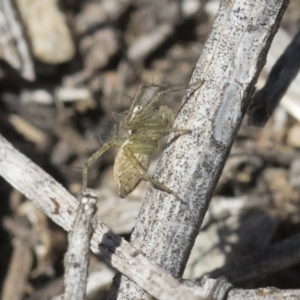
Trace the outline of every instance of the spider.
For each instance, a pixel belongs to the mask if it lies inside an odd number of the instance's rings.
[[[142,180],[150,182],[153,186],[174,196],[179,200],[182,200],[179,196],[166,186],[146,174],[149,166],[151,157],[157,148],[160,139],[172,132],[177,133],[181,135],[190,133],[191,131],[187,129],[182,129],[172,128],[174,121],[174,115],[172,110],[166,105],[161,105],[155,109],[155,104],[163,99],[168,93],[178,91],[190,86],[184,85],[171,86],[155,84],[145,84],[140,85],[133,99],[127,115],[124,120],[124,127],[127,132],[127,136],[123,138],[117,137],[106,143],[90,157],[85,161],[83,171],[83,190],[87,190],[88,174],[88,170],[92,165],[101,155],[112,147],[119,147],[114,164],[114,180],[117,191],[120,197],[124,198],[135,189],[135,188]],[[149,99],[145,104],[141,105],[141,98],[146,88],[158,88],[158,90],[151,99]]]

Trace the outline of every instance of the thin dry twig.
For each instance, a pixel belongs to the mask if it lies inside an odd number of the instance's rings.
[[[88,269],[90,241],[93,225],[92,219],[96,211],[97,194],[92,190],[86,190],[81,196],[80,204],[77,213],[72,230],[69,233],[69,241],[68,250],[65,257],[65,291],[63,299],[66,300],[85,300]]]
[[[22,27],[22,25],[18,19],[17,14],[15,10],[11,0],[0,0],[0,29],[1,33],[0,38],[1,52],[1,57],[7,61],[11,66],[20,71],[21,75],[25,78],[29,80],[35,80],[35,74],[32,60],[29,49]]]
[[[20,239],[16,239],[13,244],[14,244],[14,248],[8,273],[4,282],[1,297],[2,300],[13,300],[22,299],[27,285],[27,279],[32,268],[33,256],[30,243]]]
[[[273,113],[275,109],[299,71],[300,67],[300,30],[273,67],[271,71],[264,87],[256,93],[248,113],[249,116],[248,123],[254,126],[263,127]]]
[[[228,299],[233,300],[248,299],[271,300],[292,299],[299,299],[300,295],[300,291],[298,290],[280,290],[276,288],[270,287],[265,287],[267,288],[263,288],[250,290],[235,289],[230,291],[228,295]]]
[[[207,299],[212,291],[199,288],[196,296],[186,287],[177,280],[168,275],[164,270],[149,260],[140,252],[131,246],[128,242],[116,235],[101,221],[97,219],[95,230],[91,242],[91,249],[94,253],[99,255],[119,271],[135,282],[150,294],[158,299],[194,299],[196,300]],[[72,228],[79,202],[50,176],[26,157],[19,152],[0,135],[0,175],[29,199],[42,211],[46,214],[56,223],[68,231]]]

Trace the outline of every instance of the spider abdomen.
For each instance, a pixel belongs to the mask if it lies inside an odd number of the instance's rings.
[[[114,170],[114,180],[117,191],[120,197],[124,198],[125,197],[132,192],[142,179],[141,174],[137,167],[133,164],[138,162],[139,167],[146,171],[149,166],[151,156],[149,154],[137,153],[133,153],[131,152],[125,153],[124,148],[124,144],[118,152],[115,159]],[[131,157],[129,156],[133,156],[133,160]]]

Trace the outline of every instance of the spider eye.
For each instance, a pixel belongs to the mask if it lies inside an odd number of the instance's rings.
[[[140,112],[143,108],[143,106],[139,105],[138,105],[134,107],[133,112],[135,114]]]

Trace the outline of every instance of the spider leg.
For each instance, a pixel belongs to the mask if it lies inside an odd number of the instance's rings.
[[[84,192],[87,188],[88,176],[88,171],[90,167],[94,164],[101,155],[112,147],[120,147],[124,141],[120,139],[117,139],[113,140],[103,144],[104,145],[91,156],[85,161],[83,169],[83,186],[82,188]]]
[[[178,133],[179,135],[183,135],[188,134],[192,132],[192,130],[187,129],[171,128],[169,129],[155,129],[155,132],[159,133],[161,135],[168,135],[170,133],[175,132],[173,133]]]
[[[128,112],[128,116],[131,116],[136,105],[139,100],[145,89],[153,87],[152,88],[166,89],[169,85],[165,84],[147,83],[143,83],[145,84],[140,84],[132,101],[130,108]]]
[[[145,111],[150,107],[160,100],[165,96],[170,93],[189,89],[190,88],[195,87],[200,88],[204,82],[204,80],[199,80],[191,84],[146,84],[145,87],[157,87],[161,90],[158,90],[157,92],[144,109]]]
[[[178,195],[175,193],[165,185],[156,180],[149,176],[145,173],[146,174],[141,174],[141,178],[142,180],[150,182],[153,186],[157,187],[158,189],[166,192],[174,196],[177,200],[182,201],[182,200],[179,195]]]
[[[168,193],[174,196],[177,200],[181,201],[182,200],[179,196],[166,186],[158,181],[147,175],[146,171],[142,168],[140,164],[134,155],[134,153],[140,153],[147,154],[151,155],[156,148],[156,147],[140,143],[135,143],[137,144],[132,144],[124,146],[123,150],[128,159],[134,167],[140,174],[141,180],[147,181],[151,183],[151,184],[159,189]]]
[[[125,119],[129,120],[132,115],[134,109],[139,101],[141,96],[146,88],[157,88],[159,89],[155,94],[148,102],[146,106],[143,109],[144,113],[146,111],[157,102],[161,100],[170,93],[178,91],[186,90],[193,87],[197,87],[197,89],[201,87],[204,82],[204,80],[199,80],[191,84],[168,84],[150,83],[146,83],[139,85],[139,86],[131,104],[127,117]]]
[[[173,132],[178,134],[176,137],[178,138],[179,136],[191,133],[192,131],[188,129],[168,128],[170,129],[155,129],[151,130],[151,129],[147,131],[147,135],[153,140],[158,140],[164,136],[165,136]]]

